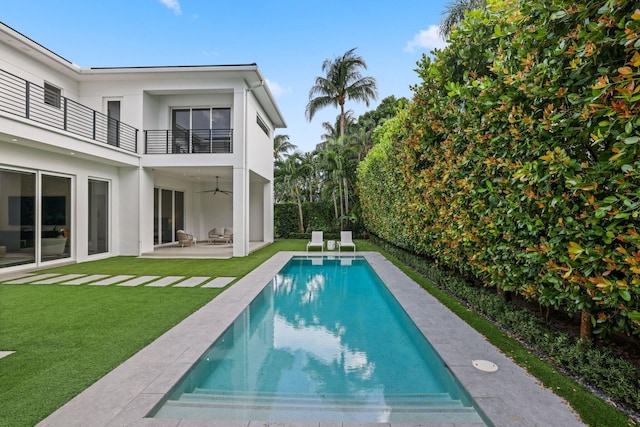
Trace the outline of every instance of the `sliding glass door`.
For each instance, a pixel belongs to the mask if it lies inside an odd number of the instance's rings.
[[[155,188],[154,191],[154,244],[164,244],[176,241],[175,235],[178,230],[184,229],[184,192],[167,189]]]
[[[36,173],[0,169],[0,203],[6,210],[0,212],[0,268],[33,263],[35,262],[35,251],[36,207],[35,203],[36,185]]]
[[[187,109],[173,109],[172,111],[173,153],[211,153],[222,152],[227,153],[231,152],[231,108],[191,108]]]
[[[108,215],[109,207],[109,182],[90,179],[88,183],[88,255],[103,253],[109,252],[109,219]]]
[[[41,244],[41,261],[45,261],[54,259],[67,258],[71,256],[71,178],[43,174],[41,180],[40,226]]]

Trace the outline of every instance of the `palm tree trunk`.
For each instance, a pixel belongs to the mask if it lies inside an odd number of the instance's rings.
[[[340,229],[343,230],[344,213],[343,196],[342,183],[340,183],[339,185],[339,189],[340,209]]]
[[[341,103],[340,105],[341,109],[340,120],[340,137],[344,136],[345,130],[345,118],[344,103]]]
[[[344,187],[345,199],[345,215],[349,216],[349,200],[348,183],[346,178],[347,177],[343,178]]]
[[[299,231],[300,233],[304,233],[304,226],[303,213],[301,201],[298,188],[296,185],[295,190],[295,192],[298,206],[299,216]]]

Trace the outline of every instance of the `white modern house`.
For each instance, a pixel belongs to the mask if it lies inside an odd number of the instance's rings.
[[[209,230],[216,226],[233,229],[233,256],[247,256],[251,242],[273,242],[273,135],[276,128],[286,127],[286,123],[256,64],[209,66],[86,68],[75,65],[0,22],[0,273],[72,261],[83,261],[117,255],[139,255],[152,252],[160,246],[177,244],[176,232],[183,229],[199,240],[207,240]]]

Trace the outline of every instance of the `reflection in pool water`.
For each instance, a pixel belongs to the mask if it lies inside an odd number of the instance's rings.
[[[442,361],[364,259],[356,257],[345,263],[339,259],[293,258],[214,344],[171,394],[155,416],[165,418],[201,418],[282,421],[429,422],[482,422],[466,393],[451,375]]]

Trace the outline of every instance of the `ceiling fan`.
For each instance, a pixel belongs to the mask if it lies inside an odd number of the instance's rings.
[[[200,191],[196,193],[213,193],[213,195],[217,194],[218,192],[228,195],[232,194],[232,191],[223,190],[219,189],[218,181],[220,177],[216,176],[216,185],[215,189],[211,190]]]

